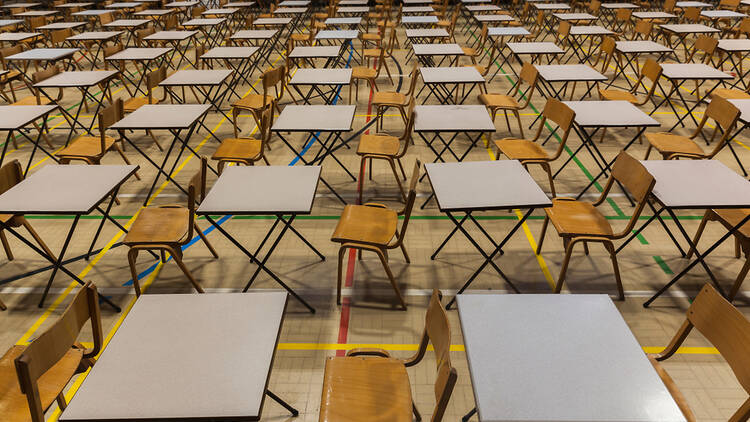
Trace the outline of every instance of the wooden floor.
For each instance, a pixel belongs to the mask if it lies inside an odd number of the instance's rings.
[[[296,420],[270,400],[265,405],[263,421],[317,421],[325,357],[355,347],[378,345],[404,357],[414,351],[422,330],[430,290],[438,287],[450,298],[482,261],[468,241],[456,235],[434,261],[429,256],[454,225],[431,203],[424,209],[416,208],[404,240],[413,262],[406,264],[399,253],[391,254],[391,265],[410,308],[401,312],[378,258],[365,254],[363,261],[347,254],[344,306],[335,305],[337,245],[329,240],[343,207],[321,184],[311,216],[300,216],[294,224],[327,258],[324,262],[294,236],[286,236],[267,264],[318,310],[313,316],[291,297],[269,387],[301,411]],[[661,227],[655,223],[618,255],[627,300],[615,303],[645,351],[654,352],[666,345],[681,323],[690,299],[709,278],[699,266],[647,310],[641,303],[686,265]],[[693,332],[678,355],[665,364],[700,421],[725,421],[747,397],[727,365],[698,333]],[[43,308],[37,306],[50,272],[43,272],[2,286],[0,296],[9,308],[0,314],[0,347],[26,343],[42,332],[60,314],[79,286],[59,273]],[[541,256],[534,253],[541,229],[542,212],[536,212],[510,241],[496,262],[523,293],[550,293],[560,269],[563,254],[562,241],[550,229]],[[84,279],[94,281],[101,291],[124,309],[116,314],[106,304],[102,308],[106,336],[111,339],[135,300],[124,247],[113,247],[123,236],[114,225],[107,223],[97,246],[105,248],[89,260],[74,261],[68,267]],[[191,244],[184,253],[185,263],[208,292],[239,291],[257,268],[203,219],[196,220],[221,255],[215,260],[201,242]],[[608,293],[615,297],[616,291],[610,259],[604,248],[592,247],[590,255],[574,254],[563,293]],[[457,420],[475,406],[457,313],[450,311],[453,358],[459,377],[445,420]],[[178,267],[170,260],[164,265],[142,254],[138,269],[148,294],[194,292]],[[130,147],[125,154],[140,167],[141,181],[129,180],[119,192],[121,204],[112,210],[119,222],[128,225],[139,211],[156,170]],[[558,195],[576,195],[596,172],[594,161],[584,152],[555,179]],[[398,189],[387,165],[377,162],[363,192],[365,198],[399,207]],[[423,416],[428,419],[434,405],[434,364],[427,362],[409,370],[416,402]],[[222,218],[222,226],[243,243],[255,248],[273,221],[267,218]],[[45,262],[13,238],[14,261],[0,260],[0,273],[4,279],[46,266]],[[59,251],[72,219],[58,216],[37,216],[28,219],[54,251]],[[726,242],[707,261],[725,287],[732,283],[744,260],[734,258],[733,242]],[[378,79],[379,89],[407,89],[410,64],[405,61],[406,51],[398,48],[387,62],[394,77],[393,86],[384,71]],[[322,174],[347,201],[356,202],[357,186],[333,161],[327,161]],[[518,211],[478,213],[482,223],[494,237],[505,236],[521,215]],[[82,221],[72,241],[69,256],[84,254],[101,217],[94,215]],[[625,224],[633,209],[619,193],[601,208],[616,228]],[[614,157],[635,132],[610,130],[600,146],[606,157]],[[359,130],[374,118],[368,89],[361,83],[354,128]],[[160,184],[150,204],[185,203],[185,197],[172,185]],[[277,137],[266,154],[273,165],[289,165],[295,156]],[[483,271],[471,288],[506,292],[507,286],[490,270]],[[408,169],[416,158],[430,163],[435,157],[417,136],[404,161]],[[189,141],[199,154],[211,155],[218,144],[204,129]],[[232,124],[212,111],[206,124],[219,138],[232,137]],[[174,178],[185,183],[199,167],[196,156],[182,156]],[[466,160],[493,160],[498,158],[485,137]],[[55,148],[62,146],[68,133],[63,120],[58,116],[50,122]],[[537,93],[521,116],[526,129],[545,102]],[[501,72],[487,87],[492,92],[507,93],[514,78]],[[33,146],[20,139],[18,150],[11,147],[8,158],[26,162]],[[404,127],[399,116],[391,113],[385,117],[385,132],[399,135]],[[689,233],[695,233],[702,212],[685,212],[679,214]],[[734,145],[742,160],[750,163],[750,139],[741,134]],[[354,150],[341,150],[337,155],[352,172],[360,165]],[[154,157],[163,156],[144,133],[138,133],[134,139]],[[666,107],[653,114],[666,130],[676,120]],[[262,273],[252,289],[274,289],[280,286]],[[704,242],[717,239],[725,231],[715,222],[707,228]],[[715,158],[739,172],[739,168],[727,148]],[[744,314],[750,314],[747,287],[735,303]],[[549,190],[545,173],[532,167],[531,174],[545,191]],[[496,138],[511,136],[502,116],[498,116]],[[72,107],[81,98],[76,91],[68,90],[62,103]],[[426,180],[418,185],[418,205],[431,193]],[[636,143],[629,151],[640,159],[645,154],[646,146]],[[31,172],[52,162],[37,155]],[[240,123],[245,134],[251,131],[252,119],[248,116]],[[468,44],[473,39],[457,30],[459,43]],[[113,152],[103,162],[119,164],[122,160]],[[339,103],[353,101],[344,88]],[[469,147],[468,140],[457,139],[458,150]],[[676,132],[689,134],[695,127],[691,124]],[[81,377],[70,386],[70,396],[81,383]],[[571,135],[571,149],[579,145],[581,140]],[[274,54],[270,61],[280,65],[284,60]],[[478,104],[475,91],[467,103]],[[166,134],[158,134],[164,146],[168,141]],[[598,192],[592,189],[586,198],[593,199]],[[119,85],[115,96],[127,94]],[[404,32],[399,29],[399,40],[404,44]],[[209,188],[217,177],[209,174]],[[578,86],[576,100],[585,91]],[[570,150],[552,168],[557,169]],[[555,359],[555,350],[549,350],[549,359]],[[546,147],[557,148],[554,139]],[[58,411],[47,413],[55,420]],[[240,93],[251,89],[243,84]]]

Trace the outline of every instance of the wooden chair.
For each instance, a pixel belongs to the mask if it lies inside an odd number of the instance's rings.
[[[100,352],[103,343],[102,326],[96,287],[90,282],[82,287],[57,321],[27,346],[13,345],[0,359],[0,389],[3,393],[0,397],[0,408],[3,412],[2,419],[6,422],[45,422],[44,414],[56,400],[61,410],[67,406],[63,390],[75,375],[84,372],[93,365],[95,356]],[[90,320],[93,339],[93,348],[85,349],[77,340],[82,328]]]
[[[259,127],[260,136],[258,138],[250,137],[224,139],[214,153],[211,158],[218,161],[218,172],[221,174],[226,163],[234,163],[248,165],[252,165],[262,159],[267,165],[271,165],[264,153],[265,146],[270,140],[272,134],[271,129],[273,124],[274,116],[273,110],[275,105],[266,108],[262,115]],[[237,127],[234,132],[237,133]]]
[[[410,74],[410,81],[408,90],[404,93],[393,91],[378,91],[373,94],[372,100],[372,104],[376,111],[376,119],[379,121],[381,131],[383,127],[383,117],[387,109],[392,108],[397,108],[405,124],[407,123],[406,107],[414,96],[416,83],[419,75],[418,62],[415,61]]]
[[[24,179],[22,167],[17,159],[7,163],[0,168],[0,195],[19,183]],[[0,221],[9,226],[15,228],[23,226],[40,246],[49,257],[56,257],[22,214],[0,214]],[[14,260],[14,256],[4,231],[0,227],[0,242],[9,261]],[[5,306],[0,300],[0,310],[6,310]]]
[[[471,61],[472,65],[477,65],[477,58],[483,55],[484,51],[484,47],[488,39],[488,25],[484,23],[481,30],[477,45],[475,48],[469,47],[462,47],[463,52],[463,56],[468,57]]]
[[[598,89],[600,99],[612,101],[627,101],[634,105],[639,106],[645,105],[652,98],[663,70],[661,66],[654,60],[649,58],[645,62],[641,69],[638,79],[631,90],[609,89]],[[638,98],[637,91],[642,86],[647,90],[647,94],[641,99]],[[645,83],[646,78],[651,82],[651,86],[647,87]]]
[[[575,112],[565,104],[553,98],[549,98],[545,105],[535,137],[531,140],[512,138],[506,138],[493,141],[498,150],[498,160],[501,153],[511,159],[520,161],[527,169],[530,164],[540,165],[547,173],[553,198],[556,194],[550,166],[551,162],[559,158],[565,147],[575,116]],[[548,121],[555,123],[562,132],[561,138],[556,151],[552,155],[548,154],[538,142],[543,129]]]
[[[668,345],[664,350],[657,354],[648,355],[650,361],[672,395],[687,420],[692,422],[696,420],[685,399],[669,375],[659,362],[663,361],[674,355],[694,328],[715,347],[727,363],[739,382],[746,392],[750,392],[750,363],[747,358],[750,354],[750,322],[712,287],[706,284],[690,306],[686,314],[686,319]],[[750,417],[750,399],[747,399],[728,420],[732,422],[747,421]]]
[[[124,113],[130,113],[134,112],[145,105],[150,105],[159,104],[167,100],[167,93],[166,89],[163,89],[161,98],[154,97],[154,91],[167,76],[166,65],[163,65],[153,71],[149,72],[146,76],[147,95],[145,97],[141,96],[137,96],[131,97],[124,101],[123,106]],[[151,130],[147,130],[147,132],[160,151],[164,151],[162,147]]]
[[[360,157],[360,162],[359,203],[362,203],[362,193],[364,189],[365,162],[369,159],[370,167],[370,180],[372,180],[372,167],[373,159],[388,161],[398,185],[403,201],[407,202],[406,192],[405,192],[396,169],[397,162],[404,180],[406,180],[405,172],[401,160],[405,155],[409,145],[412,141],[412,132],[415,116],[414,108],[415,102],[413,97],[408,104],[407,119],[406,127],[401,137],[397,137],[385,134],[364,134],[360,137],[358,147],[356,152]]]
[[[150,26],[142,29],[136,30],[136,46],[139,47],[145,48],[149,47],[148,42],[146,42],[145,38],[156,33],[156,27]]]
[[[654,22],[646,19],[639,19],[634,26],[633,33],[630,40],[651,40],[654,26]]]
[[[23,80],[32,95],[25,97],[11,104],[13,105],[59,105],[63,98],[63,89],[59,87],[56,98],[51,99],[44,95],[38,88],[34,87],[35,84],[45,80],[60,73],[59,67],[55,66],[51,66],[46,69],[32,73],[32,85],[25,78]],[[42,133],[42,137],[50,148],[53,147],[47,134],[49,130],[48,128],[46,133]],[[35,120],[32,124],[37,131],[42,131],[42,129]],[[11,141],[15,148],[19,148],[15,137],[11,137]],[[69,118],[63,114],[64,119],[70,124]]]
[[[12,103],[16,102],[17,98],[14,83],[23,80],[24,73],[16,69],[11,69],[5,59],[7,57],[25,51],[25,44],[17,44],[13,46],[0,49],[0,70],[8,70],[8,73],[0,77],[0,93],[7,102]],[[9,89],[12,97],[8,97],[4,89],[7,85]]]
[[[537,86],[539,74],[537,70],[532,64],[525,62],[522,67],[519,78],[516,84],[512,96],[492,93],[482,94],[478,96],[479,102],[486,106],[494,121],[498,111],[503,111],[509,131],[512,135],[512,131],[507,114],[510,111],[516,116],[519,126],[521,137],[524,136],[523,129],[523,125],[520,118],[520,111],[528,107],[530,103],[532,96]],[[525,83],[529,86],[522,92],[521,86]],[[521,103],[514,97],[519,97],[523,99],[523,103]]]
[[[645,133],[645,137],[649,144],[644,160],[648,158],[652,149],[656,149],[662,156],[664,160],[684,158],[697,159],[711,159],[724,147],[736,125],[740,115],[740,111],[726,99],[716,96],[709,104],[695,132],[689,137],[667,132]],[[701,133],[709,118],[716,123],[710,139],[712,142],[716,136],[717,132],[721,131],[721,137],[713,149],[707,153],[693,140]]]
[[[365,80],[368,84],[373,92],[377,92],[377,85],[376,81],[385,64],[385,58],[386,48],[380,48],[379,50],[380,55],[377,62],[377,66],[374,70],[371,66],[356,66],[352,68],[352,75],[349,87],[349,103],[351,103],[352,93],[352,87],[355,87],[355,101],[358,101],[358,89],[360,80]]]
[[[551,221],[563,241],[565,248],[565,254],[560,273],[554,292],[559,294],[562,288],[573,249],[576,244],[583,242],[585,254],[588,254],[588,242],[602,243],[609,253],[614,267],[615,279],[620,300],[625,299],[614,247],[612,241],[623,238],[631,233],[646,203],[655,183],[655,179],[638,160],[623,151],[618,156],[614,164],[609,178],[599,198],[594,202],[577,201],[571,198],[553,198],[553,207],[544,209],[546,214],[536,253],[540,255],[548,223]],[[631,217],[623,230],[616,233],[606,218],[596,207],[604,203],[615,181],[629,191],[637,203]]]
[[[274,106],[279,113],[281,112],[278,104],[284,94],[285,80],[287,72],[287,67],[283,65],[276,68],[272,68],[263,73],[261,77],[263,90],[262,94],[249,94],[232,104],[232,116],[234,128],[234,134],[235,138],[239,137],[238,132],[237,119],[242,111],[249,111],[253,117],[256,125],[260,126],[262,114],[265,109],[270,106]]]
[[[388,57],[392,58],[392,53],[395,45],[396,37],[396,29],[392,27],[387,42],[384,46],[382,41],[379,46],[375,48],[364,48],[364,43],[363,46],[362,56],[365,62],[365,67],[370,68],[370,64],[371,60],[379,60],[378,65],[380,66],[380,60],[382,60],[382,65],[385,69],[388,76],[393,85],[393,79],[389,68],[385,59]],[[381,51],[385,48],[385,52]]]
[[[371,251],[378,255],[393,288],[404,310],[406,306],[405,302],[388,263],[388,249],[400,248],[407,263],[411,263],[403,242],[416,196],[416,186],[421,166],[420,160],[416,160],[412,174],[405,207],[400,211],[395,211],[381,204],[369,203],[362,205],[346,205],[331,239],[333,242],[340,243],[338,267],[337,304],[341,304],[342,273],[344,264],[344,256],[347,249],[357,249],[361,260],[362,251]],[[399,231],[398,227],[399,216],[403,216],[403,221]]]
[[[100,136],[80,136],[71,142],[68,146],[54,154],[59,158],[59,164],[67,164],[73,161],[82,161],[88,164],[95,165],[100,164],[102,159],[106,153],[113,149],[116,150],[126,164],[131,164],[121,148],[116,142],[120,141],[106,135],[106,132],[109,127],[120,120],[124,117],[123,100],[118,98],[114,103],[100,112],[98,116],[99,125],[98,125]],[[140,181],[140,177],[136,171],[135,176]]]
[[[218,255],[195,221],[195,203],[204,199],[206,191],[206,179],[207,161],[206,157],[201,157],[200,169],[191,179],[188,189],[188,198],[187,207],[179,205],[167,205],[143,208],[123,240],[124,244],[129,247],[128,258],[136,296],[140,296],[141,290],[135,265],[140,250],[152,251],[157,250],[161,252],[162,261],[165,262],[165,253],[169,253],[194,287],[200,294],[205,292],[182,261],[182,247],[191,241],[194,229],[214,257],[218,259]]]
[[[610,65],[615,55],[616,45],[616,41],[613,37],[605,36],[602,40],[595,61],[591,66],[595,68],[601,64],[599,71],[605,75],[610,69]],[[619,63],[619,56],[617,60]],[[617,74],[616,70],[614,74]]]
[[[348,351],[345,357],[329,357],[326,362],[319,422],[396,422],[413,421],[412,413],[418,422],[421,417],[413,401],[409,376],[405,368],[419,364],[426,354],[429,344],[433,345],[437,367],[437,377],[434,388],[436,403],[431,422],[441,422],[457,379],[457,370],[451,365],[450,352],[451,336],[449,323],[446,313],[441,304],[441,296],[439,290],[433,289],[425,319],[425,327],[417,352],[407,360],[393,359],[385,349],[355,349]]]
[[[734,234],[735,242],[735,257],[739,259],[742,252],[746,260],[726,298],[732,302],[736,296],[750,270],[750,225],[746,224],[738,229]],[[693,240],[693,244],[697,245],[708,222],[717,221],[721,223],[727,230],[730,230],[741,222],[750,213],[750,209],[710,209],[706,211]],[[688,252],[687,257],[689,259],[695,251],[692,247]]]

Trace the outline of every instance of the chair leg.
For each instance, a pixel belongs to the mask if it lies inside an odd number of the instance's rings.
[[[163,148],[158,141],[153,132],[154,131],[148,130],[147,131],[148,135],[149,134],[153,141],[160,151],[164,151]]]
[[[344,258],[347,247],[341,246],[339,250],[338,259],[338,265],[337,288],[337,305],[341,305],[341,294],[342,286],[343,270]]]
[[[652,146],[649,142],[649,146],[647,148],[646,155],[645,153],[644,160],[648,159],[648,158],[650,154],[652,149]]]
[[[64,395],[64,392],[60,392],[56,397],[56,401],[60,409],[61,410],[65,410],[67,407],[67,402]]]
[[[401,195],[405,203],[407,201],[406,194],[403,187],[399,176],[393,159],[388,159],[388,160],[396,181],[398,185]]]
[[[131,271],[131,275],[136,296],[137,297],[141,296],[141,291],[137,271],[135,267],[136,262],[139,251],[140,250],[131,248],[128,253],[128,258],[129,266]]]
[[[420,414],[414,402],[412,402],[412,407],[413,413],[415,417],[416,421],[421,421],[422,419]]]
[[[0,301],[0,311],[4,311],[7,310],[7,307],[1,299]]]
[[[401,158],[397,158],[396,160],[400,169],[404,181],[408,180],[405,174],[404,168],[400,159]]]
[[[746,260],[731,289],[729,293],[727,298],[730,302],[734,300],[747,275],[750,270],[750,258],[746,258]]]
[[[120,155],[126,164],[130,165],[131,163],[124,153],[120,147],[120,146],[115,143],[113,146],[117,151]],[[141,180],[141,179],[137,171],[136,170],[135,175],[135,176],[137,180]]]
[[[562,289],[563,284],[565,280],[567,270],[574,246],[576,242],[575,239],[572,241],[566,242],[566,250],[559,277],[555,287],[555,293],[560,293]]]
[[[54,258],[55,256],[46,244],[39,235],[25,218],[21,217],[21,223],[31,235],[34,239],[49,256]]]
[[[554,182],[549,163],[542,163],[541,165],[546,172],[547,173],[550,185],[552,196],[554,199],[556,196],[556,192]]]
[[[9,261],[10,261],[14,260],[14,256],[11,249],[8,241],[4,231],[0,229],[0,241],[2,244],[4,250]]]
[[[204,234],[200,229],[196,223],[194,221],[194,228],[203,242],[207,247],[211,253],[214,257],[215,258],[219,258],[218,254],[214,248],[210,243]]]
[[[615,278],[616,283],[618,291],[619,300],[623,300],[625,299],[623,286],[622,283],[615,249],[612,243],[608,241],[603,242],[605,247],[609,253],[612,261]]]
[[[545,216],[541,233],[539,238],[538,241],[536,252],[537,255],[541,254],[542,247],[544,240],[549,221],[549,217]]]
[[[365,173],[366,169],[365,168],[366,158],[362,157],[360,162],[359,181],[358,190],[359,200],[358,204],[362,204],[362,199],[365,182]]]
[[[514,115],[515,114],[518,124],[519,124],[520,136],[522,139],[524,138],[523,125],[521,122],[520,114],[518,110],[513,110]]]
[[[191,273],[184,264],[182,260],[181,251],[171,248],[169,252],[174,260],[189,280],[196,290],[200,293],[204,293],[204,289],[200,286]]]
[[[388,264],[386,254],[385,256],[385,251],[378,249],[374,249],[374,250],[380,259],[383,266],[387,275],[398,298],[404,310],[408,309],[399,288]]]
[[[693,245],[697,245],[708,222],[710,219],[712,213],[714,212],[709,209],[707,209],[702,219],[694,237],[692,243]],[[686,255],[686,259],[690,259],[695,250],[691,246]],[[736,257],[739,258],[739,256]]]

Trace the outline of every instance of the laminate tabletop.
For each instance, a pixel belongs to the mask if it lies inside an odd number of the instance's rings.
[[[253,1],[237,1],[235,2],[231,2],[224,4],[224,7],[243,8],[248,8],[253,7],[257,3]]]
[[[700,24],[661,24],[659,27],[670,32],[678,34],[686,34],[709,33],[717,33],[721,30],[706,25]]]
[[[103,25],[104,27],[125,28],[135,28],[146,25],[152,21],[149,19],[119,19],[112,22]]]
[[[303,14],[307,13],[308,9],[307,7],[280,7],[273,11],[273,14]]]
[[[157,48],[159,47],[150,48],[130,47],[105,58],[105,60],[133,60],[137,61],[142,60],[155,60],[169,53],[173,48]]]
[[[591,21],[596,20],[599,18],[588,13],[553,13],[552,15],[556,18],[565,21]]]
[[[138,166],[132,165],[65,165],[47,164],[7,191],[0,195],[0,213],[7,214],[88,214],[94,210],[97,205],[103,201],[121,184],[137,171]]]
[[[419,28],[415,29],[406,29],[405,33],[407,38],[443,38],[451,36],[446,29],[442,28]]]
[[[64,29],[76,29],[84,26],[88,24],[85,22],[54,22],[49,24],[40,26],[35,29],[39,30],[43,30],[48,31]]]
[[[157,129],[169,130],[188,129],[206,114],[212,106],[209,104],[157,104],[142,106],[135,111],[127,115],[121,120],[109,127],[114,130],[134,130]]]
[[[481,211],[506,209],[551,207],[552,202],[521,164],[516,160],[500,160],[496,161],[477,161],[454,163],[425,163],[427,176],[441,212],[466,211]]]
[[[44,35],[38,32],[4,32],[0,34],[0,42],[18,42],[26,40]]]
[[[740,114],[739,119],[743,124],[750,124],[750,100],[746,99],[731,99],[727,100],[740,110]]]
[[[684,422],[684,417],[618,310],[607,295],[597,294],[575,295],[536,294],[518,295],[496,294],[488,291],[457,295],[458,310],[479,420],[483,422],[528,421],[614,421]]]
[[[602,2],[601,7],[607,9],[636,9],[640,7],[636,5],[631,3],[603,3]]]
[[[78,34],[69,37],[65,40],[74,41],[104,41],[111,40],[119,36],[124,32],[120,31],[89,31]]]
[[[315,40],[327,39],[348,40],[352,40],[356,39],[359,35],[359,30],[343,30],[329,29],[325,29],[317,32],[315,36]]]
[[[62,4],[54,5],[55,8],[83,8],[92,6],[96,3],[90,2],[72,2],[70,3],[66,3]]]
[[[631,54],[660,53],[666,53],[674,51],[671,48],[650,40],[634,40],[630,41],[616,41],[616,50],[622,53]]]
[[[503,14],[474,14],[473,16],[475,20],[481,23],[488,22],[508,22],[516,20],[512,16]]]
[[[480,12],[495,12],[500,11],[503,9],[498,6],[493,4],[480,4],[478,5],[471,5],[465,6],[467,10],[473,13]]]
[[[368,4],[369,0],[341,0],[338,4],[341,6],[364,6]]]
[[[174,10],[166,9],[148,9],[146,10],[145,10],[133,13],[133,16],[163,16],[168,15],[174,13]]]
[[[498,36],[518,36],[529,35],[530,33],[526,28],[520,27],[489,27],[488,30],[488,35],[493,37]]]
[[[119,73],[117,70],[103,70],[99,71],[64,71],[34,84],[34,87],[41,88],[88,87],[94,86],[111,79]]]
[[[214,8],[205,10],[202,14],[203,15],[211,16],[214,15],[233,15],[238,12],[241,9],[235,8],[223,7],[225,8]]]
[[[714,7],[714,5],[709,3],[698,1],[680,1],[676,2],[675,6],[679,8],[688,8],[692,7],[701,8],[707,8]]]
[[[639,19],[675,19],[678,17],[671,13],[660,11],[638,11],[632,13],[632,16]]]
[[[569,106],[576,113],[574,122],[581,127],[657,127],[661,125],[660,123],[634,105],[627,101],[564,101],[563,103]]]
[[[552,42],[508,42],[507,45],[514,54],[563,54],[565,51]]]
[[[253,21],[253,25],[264,25],[283,26],[288,25],[292,22],[292,18],[284,17],[277,17],[273,18],[259,18]]]
[[[164,7],[181,8],[187,8],[195,6],[201,3],[197,0],[190,0],[188,1],[176,1],[165,4]]]
[[[421,67],[419,68],[424,84],[465,83],[484,83],[485,81],[484,77],[480,74],[476,68],[472,66],[465,67]]]
[[[431,6],[410,6],[406,7],[402,7],[402,13],[434,13],[435,11],[433,7]]]
[[[230,47],[222,46],[218,46],[211,49],[201,56],[201,59],[249,59],[258,52],[260,48],[255,46],[242,47],[240,46]]]
[[[225,82],[231,75],[234,71],[226,69],[187,69],[185,70],[178,70],[159,83],[159,86],[218,86]]]
[[[353,69],[349,68],[300,68],[296,70],[289,83],[291,85],[347,85],[351,83]]]
[[[485,106],[481,105],[420,105],[415,107],[416,116],[413,129],[417,132],[495,132],[496,128]]]
[[[569,4],[564,3],[532,3],[533,7],[534,7],[539,10],[568,10],[572,8],[568,5]]]
[[[705,10],[701,12],[701,16],[713,19],[736,19],[743,18],[748,16],[747,14],[741,13],[735,11],[727,10]]]
[[[357,25],[361,24],[362,18],[360,17],[335,17],[331,18],[328,18],[323,22],[327,25]],[[339,11],[340,13],[340,8]]]
[[[453,43],[434,43],[416,44],[415,42],[412,46],[415,55],[420,56],[440,56],[461,55],[465,54],[460,45]]]
[[[282,291],[245,293],[171,294],[141,295],[61,416],[60,421],[258,420],[261,414],[287,300],[287,293]]]
[[[274,37],[280,30],[274,29],[263,29],[259,30],[241,30],[237,32],[230,36],[230,39],[270,39]]]
[[[680,209],[737,208],[750,208],[750,182],[717,160],[643,160],[642,163],[654,177],[656,181],[652,194],[667,208]]]
[[[14,60],[23,61],[35,60],[50,61],[54,61],[73,56],[80,49],[76,48],[35,48],[30,50],[24,51],[7,57],[4,59],[14,61]]]
[[[356,107],[355,105],[287,105],[273,124],[272,131],[279,132],[306,132],[315,131],[334,132],[351,131]]]
[[[720,39],[718,43],[718,49],[729,52],[741,52],[750,51],[750,39]]]
[[[593,25],[577,25],[571,27],[570,32],[571,35],[611,35],[615,33],[607,28],[601,26]]]
[[[735,78],[731,75],[704,63],[662,63],[662,76],[663,76],[669,79],[696,79],[700,80],[713,79],[721,80],[722,79],[731,79]]]
[[[402,24],[431,24],[439,22],[437,16],[431,15],[429,16],[402,16],[401,21]]]
[[[339,14],[353,13],[354,14],[362,14],[366,13],[370,11],[370,8],[366,6],[346,6],[344,7],[340,7],[335,11]],[[335,19],[337,18],[332,18]]]
[[[534,65],[538,71],[541,78],[548,82],[590,81],[606,81],[608,78],[590,66],[585,64],[555,64],[551,65]]]
[[[291,53],[287,56],[290,58],[329,58],[338,57],[341,49],[341,46],[295,46]]]
[[[302,7],[309,6],[311,2],[310,0],[284,0],[278,4],[278,6],[283,7]]]
[[[88,9],[90,10],[85,10],[72,13],[71,12],[71,16],[99,16],[113,12],[111,10],[99,9]]]
[[[139,6],[142,4],[139,2],[115,2],[105,6],[105,8],[112,9],[125,9],[134,8]]]
[[[58,105],[2,105],[0,108],[0,130],[14,130],[22,128],[34,121],[44,116],[57,109]]]
[[[170,30],[168,31],[158,31],[153,34],[144,37],[144,40],[149,41],[149,40],[160,41],[183,41],[193,37],[200,32],[196,30]]]
[[[0,19],[0,27],[3,27],[17,25],[22,24],[24,21],[21,19]]]
[[[182,26],[186,27],[193,26],[213,26],[220,25],[228,20],[225,18],[194,18],[182,23]]]
[[[17,13],[12,16],[19,17],[42,17],[51,16],[55,15],[59,13],[58,11],[50,10],[34,10],[30,11],[26,11],[21,13]]]
[[[199,215],[262,215],[285,214],[310,214],[320,178],[321,166],[230,166],[224,170],[196,211]]]

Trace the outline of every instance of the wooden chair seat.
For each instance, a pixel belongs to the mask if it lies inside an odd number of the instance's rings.
[[[717,88],[711,95],[712,98],[718,97],[726,99],[750,99],[750,93],[743,90],[723,88]]]
[[[115,142],[114,138],[107,136],[105,139],[105,144],[106,148],[102,151],[100,137],[92,136],[81,136],[73,141],[69,146],[57,152],[55,155],[59,157],[74,157],[97,158],[103,156]]]
[[[250,94],[232,104],[233,107],[237,107],[247,109],[257,110],[261,109],[266,105],[271,103],[274,99],[271,95],[266,95],[264,101],[264,96],[261,94]]]
[[[336,228],[332,236],[332,241],[340,243],[353,242],[379,246],[385,246],[392,240],[396,233],[398,221],[398,215],[395,211],[385,208],[363,205],[347,205],[344,210],[340,218]]]
[[[369,67],[359,66],[355,66],[357,67],[352,68],[352,79],[371,79],[377,77],[377,70]]]
[[[223,140],[212,156],[212,159],[217,160],[240,160],[244,159],[251,160],[259,157],[262,149],[262,141],[254,138],[229,138]]]
[[[510,159],[523,161],[528,160],[547,160],[550,158],[546,151],[538,143],[523,139],[509,138],[495,140],[494,142],[497,148],[506,156]]]
[[[313,35],[310,33],[293,33],[290,38],[295,41],[300,42],[308,42],[313,39]]]
[[[446,28],[451,26],[451,21],[449,20],[439,20],[436,24],[437,28],[438,27]]]
[[[0,81],[4,82],[16,79],[22,77],[23,75],[20,71],[16,70],[10,70],[7,74],[0,76]]]
[[[473,48],[469,47],[462,47],[463,55],[471,57],[476,57],[478,54],[477,50]]]
[[[412,399],[409,378],[403,362],[394,358],[371,357],[333,357],[327,359],[326,364],[319,422],[412,422]]]
[[[378,106],[406,106],[409,101],[409,96],[402,93],[396,92],[379,91],[373,94],[372,104],[377,107]]]
[[[0,414],[4,422],[24,422],[31,421],[31,417],[27,397],[21,392],[14,362],[23,352],[27,347],[14,344],[0,359]],[[56,364],[38,379],[39,393],[43,409],[49,408],[63,389],[77,372],[85,351],[77,348],[71,348]]]
[[[52,103],[50,99],[45,97],[41,97],[38,99],[34,96],[29,96],[13,103],[12,105],[26,106],[31,105],[48,105]]]
[[[516,109],[520,108],[520,106],[516,99],[510,96],[505,95],[501,94],[493,94],[490,93],[486,94],[480,94],[478,97],[480,102],[487,107],[494,108]]]
[[[157,98],[152,98],[150,102],[147,97],[134,97],[128,99],[124,101],[123,105],[123,109],[125,113],[131,113],[135,111],[144,105],[148,105],[159,104],[160,100]]]
[[[398,154],[401,148],[400,141],[398,137],[388,135],[368,134],[363,134],[360,138],[357,150],[357,155],[375,155],[394,156]]]
[[[574,235],[599,236],[613,236],[613,231],[611,226],[604,216],[596,209],[592,203],[559,199],[553,199],[553,207],[545,209],[546,214],[560,235],[564,237]]]
[[[706,154],[697,143],[687,137],[667,132],[660,132],[656,133],[645,133],[644,135],[649,144],[663,155],[669,155],[677,153],[688,154],[699,156],[703,156]]]
[[[602,100],[617,101],[627,101],[633,104],[639,104],[640,102],[637,97],[628,91],[620,90],[613,90],[599,89],[599,94]]]
[[[189,231],[189,215],[190,211],[186,208],[179,206],[173,207],[162,207],[144,208],[137,217],[131,228],[124,238],[123,243],[127,245],[144,244],[170,244],[179,243],[184,240]]]
[[[363,40],[374,41],[378,41],[382,40],[383,36],[381,34],[377,33],[364,33],[360,35]]]

